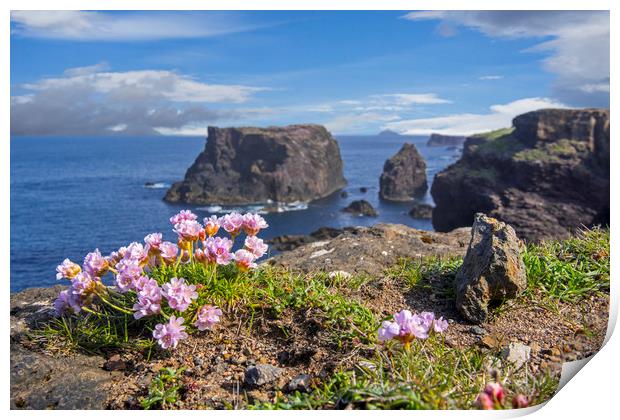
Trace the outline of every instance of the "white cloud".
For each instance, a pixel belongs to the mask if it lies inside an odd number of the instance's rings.
[[[365,131],[371,129],[375,129],[377,123],[392,121],[401,118],[397,115],[389,115],[372,112],[365,112],[361,113],[354,113],[342,115],[332,119],[324,123],[327,129],[333,132],[340,133],[352,133]]]
[[[27,37],[87,41],[134,41],[157,40],[171,38],[184,38],[207,37],[256,29],[259,26],[243,23],[237,14],[214,12],[178,12],[162,11],[137,12],[131,11],[125,12],[67,11],[11,11],[11,20],[13,24],[12,34]]]
[[[500,80],[504,78],[504,76],[498,75],[483,75],[485,76],[481,76],[477,79],[482,80]]]
[[[513,38],[532,38],[541,41],[525,52],[547,53],[548,57],[543,60],[543,65],[546,70],[558,76],[553,88],[555,96],[561,101],[570,103],[575,106],[609,106],[608,90],[602,89],[591,90],[589,86],[609,85],[610,59],[610,23],[608,11],[428,11],[409,13],[403,17],[412,21],[427,20],[439,20],[441,25],[459,25],[475,29],[490,37]]]
[[[380,103],[388,103],[403,106],[433,104],[442,104],[451,103],[451,101],[438,97],[436,93],[425,93],[421,94],[405,93],[397,93],[393,94],[372,95],[371,98],[375,99]]]
[[[223,119],[230,120],[264,114],[265,110],[231,108],[230,106],[247,102],[257,93],[266,88],[238,85],[211,84],[198,81],[188,76],[165,70],[145,70],[121,72],[103,71],[105,64],[66,70],[61,77],[49,78],[26,84],[19,87],[24,93],[11,97],[11,133],[36,135],[57,134],[99,135],[112,133],[135,134],[157,134],[161,129],[180,130],[189,125],[203,125]],[[204,106],[213,103],[222,105],[220,109],[214,110]]]
[[[525,98],[505,104],[493,105],[489,108],[490,112],[485,114],[463,113],[437,117],[412,119],[396,121],[385,124],[384,128],[396,131],[402,134],[417,135],[427,135],[431,133],[437,133],[449,135],[468,135],[511,126],[512,119],[516,116],[531,111],[546,108],[564,108],[565,105],[549,98]]]

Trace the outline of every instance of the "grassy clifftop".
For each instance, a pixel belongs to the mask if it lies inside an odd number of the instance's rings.
[[[428,409],[473,408],[476,396],[488,382],[502,382],[508,395],[527,394],[533,405],[548,400],[556,390],[560,363],[589,355],[598,350],[605,334],[608,310],[609,272],[609,231],[593,229],[567,240],[528,246],[524,256],[528,277],[528,288],[521,297],[498,306],[486,323],[476,328],[461,321],[453,308],[453,279],[461,263],[461,258],[402,259],[379,276],[320,273],[294,274],[288,270],[264,267],[251,276],[209,284],[208,294],[224,311],[223,322],[209,334],[194,334],[173,352],[158,349],[145,331],[150,327],[121,314],[91,314],[56,319],[28,333],[21,344],[37,351],[67,358],[79,353],[104,357],[108,369],[122,371],[107,387],[106,405],[111,408],[395,408]],[[450,320],[447,333],[414,342],[408,352],[398,343],[379,344],[376,331],[383,321],[404,307],[416,311],[432,311]],[[244,374],[249,367],[263,364],[278,368],[276,378],[259,387],[244,386]],[[518,342],[531,347],[531,358],[519,369],[501,356],[508,344]],[[182,267],[184,277],[205,275],[192,264]],[[293,387],[290,381],[303,375],[304,387]]]

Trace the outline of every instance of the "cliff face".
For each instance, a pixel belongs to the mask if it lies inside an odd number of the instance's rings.
[[[382,174],[380,178],[380,197],[385,200],[398,201],[411,201],[414,197],[423,195],[428,188],[426,173],[426,164],[423,158],[419,153],[414,145],[405,143],[397,153],[385,162]]]
[[[225,128],[209,127],[206,147],[186,173],[184,180],[171,186],[165,197],[165,201],[201,204],[238,204],[259,203],[271,200],[278,202],[309,201],[326,196],[346,185],[338,143],[324,127],[317,125],[292,125],[285,127],[251,128]]]
[[[523,114],[513,119],[513,128],[470,137],[466,140],[462,158],[436,176],[431,191],[436,207],[433,213],[433,225],[437,231],[448,231],[457,227],[471,225],[476,212],[482,212],[512,225],[520,237],[532,242],[547,238],[563,238],[583,225],[609,224],[610,185],[609,170],[609,111],[601,109],[567,110],[561,109],[548,109]]]
[[[445,135],[434,133],[432,133],[427,142],[427,146],[432,147],[460,147],[464,142],[466,138],[465,136],[459,136]]]

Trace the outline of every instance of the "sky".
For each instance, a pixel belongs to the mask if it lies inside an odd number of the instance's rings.
[[[388,129],[404,134],[423,135],[434,133],[465,135],[510,126],[513,116],[533,110],[554,107],[609,107],[610,13],[603,11],[296,11],[230,11],[12,11],[11,16],[11,135],[206,135],[207,126],[259,126],[310,123],[322,124],[335,134],[371,134]]]

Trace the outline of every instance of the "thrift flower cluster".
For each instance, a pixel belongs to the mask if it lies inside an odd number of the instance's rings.
[[[499,383],[495,383],[493,382],[486,385],[483,391],[477,397],[474,403],[477,408],[486,410],[503,409],[505,401],[505,392],[503,386]],[[512,408],[516,409],[528,407],[530,402],[527,396],[520,394],[515,394],[512,399]]]
[[[378,340],[384,342],[393,339],[397,340],[404,344],[407,349],[415,338],[424,339],[429,337],[431,333],[443,333],[448,327],[448,322],[441,317],[436,319],[434,313],[430,312],[413,313],[408,310],[403,310],[393,315],[393,321],[384,321],[378,331]]]
[[[69,312],[94,311],[91,304],[96,300],[97,304],[106,304],[116,310],[133,314],[135,319],[154,316],[166,321],[156,325],[152,335],[163,349],[176,348],[179,342],[187,338],[187,327],[202,331],[215,327],[223,314],[222,310],[210,304],[205,304],[200,292],[202,285],[176,275],[177,269],[180,264],[200,264],[209,270],[216,282],[217,266],[234,264],[241,274],[257,267],[256,261],[267,252],[268,246],[256,235],[269,226],[260,215],[249,213],[243,215],[235,212],[220,217],[212,216],[204,219],[202,225],[198,220],[198,216],[189,210],[183,210],[169,219],[177,236],[176,242],[164,241],[162,233],[151,233],[144,238],[144,243],[134,242],[104,257],[98,249],[85,256],[82,267],[66,258],[57,268],[57,279],[68,279],[71,283],[70,287],[61,293],[55,302],[55,309],[59,315]],[[157,268],[171,268],[175,276],[160,282],[148,275]],[[103,286],[102,278],[109,273],[114,277],[114,289]],[[242,247],[233,253],[234,240],[242,233],[246,235]],[[134,303],[130,308],[124,306],[128,296]],[[228,236],[216,236],[219,232],[225,232]]]

